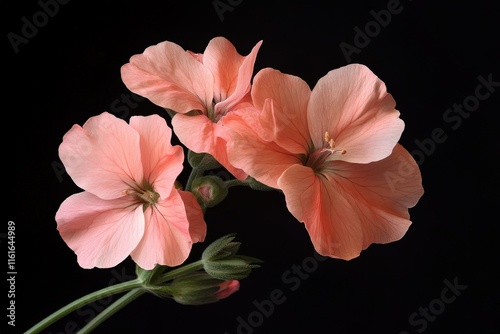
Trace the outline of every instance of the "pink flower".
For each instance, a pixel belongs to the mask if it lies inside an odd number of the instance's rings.
[[[336,258],[351,259],[357,256],[372,243],[388,243],[402,238],[411,223],[408,210],[416,204],[423,193],[419,168],[413,158],[398,142],[404,126],[391,95],[387,93],[384,83],[363,65],[353,64],[331,71],[319,80],[312,91],[302,79],[271,69],[263,69],[255,76],[252,91],[252,96],[255,106],[260,112],[234,114],[225,119],[225,124],[232,129],[232,139],[229,144],[228,153],[231,163],[264,184],[283,191],[288,209],[299,221],[304,223],[316,250],[320,254]]]
[[[177,44],[167,41],[149,47],[141,54],[132,56],[129,63],[122,66],[121,71],[122,79],[129,90],[148,99],[161,107],[177,112],[172,121],[174,131],[184,145],[195,153],[209,153],[237,178],[244,179],[247,175],[230,164],[227,158],[226,148],[227,134],[226,129],[219,124],[219,120],[229,113],[250,102],[250,91],[254,65],[257,53],[263,41],[256,44],[248,56],[241,56],[227,39],[217,36],[209,42],[203,54],[197,54],[183,49]]]
[[[130,124],[105,112],[88,120],[83,126],[75,125],[66,133],[59,148],[60,158],[75,184],[84,190],[67,198],[61,205],[56,214],[57,227],[64,241],[77,255],[79,264],[84,268],[107,268],[115,266],[129,256],[143,269],[152,269],[156,264],[174,266],[184,263],[189,254],[193,243],[203,241],[206,233],[206,227],[201,209],[192,193],[175,189],[174,182],[182,169],[184,156],[182,147],[170,145],[171,131],[164,119],[157,115],[131,117]]]

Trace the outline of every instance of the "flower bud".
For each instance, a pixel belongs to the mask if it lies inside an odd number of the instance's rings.
[[[168,286],[168,290],[174,300],[180,304],[189,305],[200,305],[212,303],[228,297],[239,290],[239,281],[235,280],[222,280],[216,279],[204,272],[198,271],[196,272],[192,272],[175,279]]]
[[[224,200],[228,193],[228,189],[223,180],[216,176],[210,175],[208,176],[204,176],[194,179],[191,186],[192,192],[202,207],[207,208],[212,207],[218,204],[223,200]]]
[[[219,168],[221,167],[220,163],[212,156],[210,154],[204,153],[197,153],[190,150],[189,150],[187,155],[187,159],[191,167],[195,168],[199,168],[205,170],[210,170],[214,169]]]
[[[259,265],[253,263],[259,263],[263,262],[255,258],[236,254],[240,247],[241,243],[237,242],[233,242],[236,234],[230,234],[216,240],[206,248],[202,255],[203,266],[206,272],[215,278],[225,280],[240,280],[247,277],[251,273],[252,269],[260,267]]]

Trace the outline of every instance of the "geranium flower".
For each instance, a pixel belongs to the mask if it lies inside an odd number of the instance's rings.
[[[227,158],[226,147],[227,134],[226,129],[219,125],[219,120],[229,113],[250,102],[251,79],[256,56],[263,41],[258,42],[247,56],[241,56],[225,37],[216,37],[209,42],[203,54],[186,51],[177,44],[167,41],[146,48],[143,53],[132,56],[129,63],[122,66],[121,71],[122,80],[129,90],[148,99],[161,107],[172,110],[177,113],[173,118],[172,125],[175,133],[187,148],[197,153],[209,153],[237,178],[244,179],[247,175],[230,164]]]
[[[75,125],[65,134],[59,149],[60,158],[75,184],[84,190],[67,198],[61,205],[56,214],[57,227],[62,238],[77,255],[79,265],[84,268],[107,268],[115,266],[129,256],[143,269],[152,269],[156,264],[174,266],[184,263],[189,254],[193,243],[203,241],[206,233],[206,227],[201,210],[193,194],[175,189],[174,182],[182,169],[184,156],[182,147],[170,145],[171,131],[164,119],[157,115],[130,117],[130,124],[105,112],[88,120],[83,126]]]
[[[388,243],[399,239],[405,234],[411,223],[408,210],[415,205],[423,193],[419,168],[413,158],[398,142],[404,127],[391,95],[387,93],[385,84],[364,65],[352,64],[331,71],[317,82],[313,90],[300,78],[271,69],[263,69],[255,76],[252,91],[253,102],[259,113],[251,112],[235,113],[223,121],[231,129],[233,138],[229,143],[228,153],[231,163],[266,185],[282,190],[285,196],[287,208],[299,221],[304,223],[317,252],[322,255],[349,260],[357,256],[372,243]]]

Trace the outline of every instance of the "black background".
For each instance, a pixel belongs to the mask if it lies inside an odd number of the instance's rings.
[[[131,108],[119,99],[131,95],[120,79],[120,67],[134,54],[167,39],[186,49],[201,53],[211,38],[224,35],[245,56],[259,40],[264,40],[254,68],[272,67],[301,77],[313,87],[316,81],[330,70],[354,62],[366,64],[386,83],[389,92],[394,96],[406,127],[400,142],[419,157],[425,193],[416,207],[410,210],[413,224],[402,240],[386,245],[372,245],[355,260],[310,261],[314,251],[305,229],[287,211],[282,194],[275,192],[259,192],[234,187],[226,200],[206,213],[208,232],[206,243],[194,245],[191,261],[198,258],[207,243],[227,233],[237,232],[237,240],[242,241],[241,253],[264,259],[264,265],[241,282],[241,289],[231,297],[209,306],[185,306],[149,295],[142,296],[101,325],[94,333],[373,333],[498,333],[500,313],[499,265],[498,186],[498,165],[494,160],[499,152],[498,130],[500,86],[459,124],[442,119],[447,109],[475,95],[479,75],[500,83],[499,12],[492,1],[401,1],[401,12],[391,16],[391,21],[347,60],[339,46],[343,42],[355,46],[355,26],[362,30],[375,17],[369,12],[386,9],[389,1],[336,1],[326,6],[326,1],[277,2],[233,1],[232,11],[224,12],[222,21],[211,1],[132,1],[125,3],[72,1],[63,5],[15,52],[7,36],[11,32],[22,36],[23,16],[30,22],[41,7],[37,0],[4,3],[4,39],[7,77],[3,99],[4,149],[4,225],[10,220],[16,222],[16,326],[12,332],[21,333],[52,312],[79,297],[134,274],[134,265],[129,259],[113,269],[80,269],[74,255],[58,235],[54,216],[62,200],[79,190],[66,173],[61,175],[57,149],[65,132],[75,123],[82,125],[88,118],[107,110],[127,120],[131,115],[167,114],[146,99]],[[417,316],[418,325],[408,320],[421,307],[438,306],[447,279],[467,288],[424,326],[423,316]],[[72,333],[87,322],[104,303],[85,308],[50,327],[47,333]],[[254,302],[268,301],[274,289],[282,291],[285,300],[259,319]],[[311,265],[307,278],[288,273],[289,269]],[[430,143],[435,128],[442,128],[447,140]],[[238,330],[238,316],[253,324],[251,330]],[[418,141],[427,143],[428,153],[418,153]],[[5,233],[1,244],[7,256]],[[187,166],[181,182],[189,171]]]

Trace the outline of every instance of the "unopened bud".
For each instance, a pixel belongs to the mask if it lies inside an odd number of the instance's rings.
[[[193,182],[191,188],[193,193],[202,207],[209,208],[214,206],[218,204],[225,199],[228,193],[228,189],[223,180],[216,176],[209,175],[196,178]]]
[[[178,303],[186,305],[200,305],[212,303],[228,297],[235,292],[239,290],[239,281],[235,280],[222,280],[216,279],[204,272],[193,272],[175,279],[169,284],[168,288],[172,298]]]
[[[236,254],[241,244],[241,243],[233,241],[235,237],[235,234],[229,234],[215,241],[206,248],[202,255],[202,260],[205,271],[213,277],[218,279],[229,280],[240,280],[247,277],[251,273],[252,269],[260,267],[257,263],[263,262],[255,258]]]
[[[219,168],[221,167],[220,163],[211,155],[206,153],[197,153],[190,150],[189,149],[187,156],[188,161],[191,167],[195,168],[199,168],[205,170],[210,170],[214,169]]]

